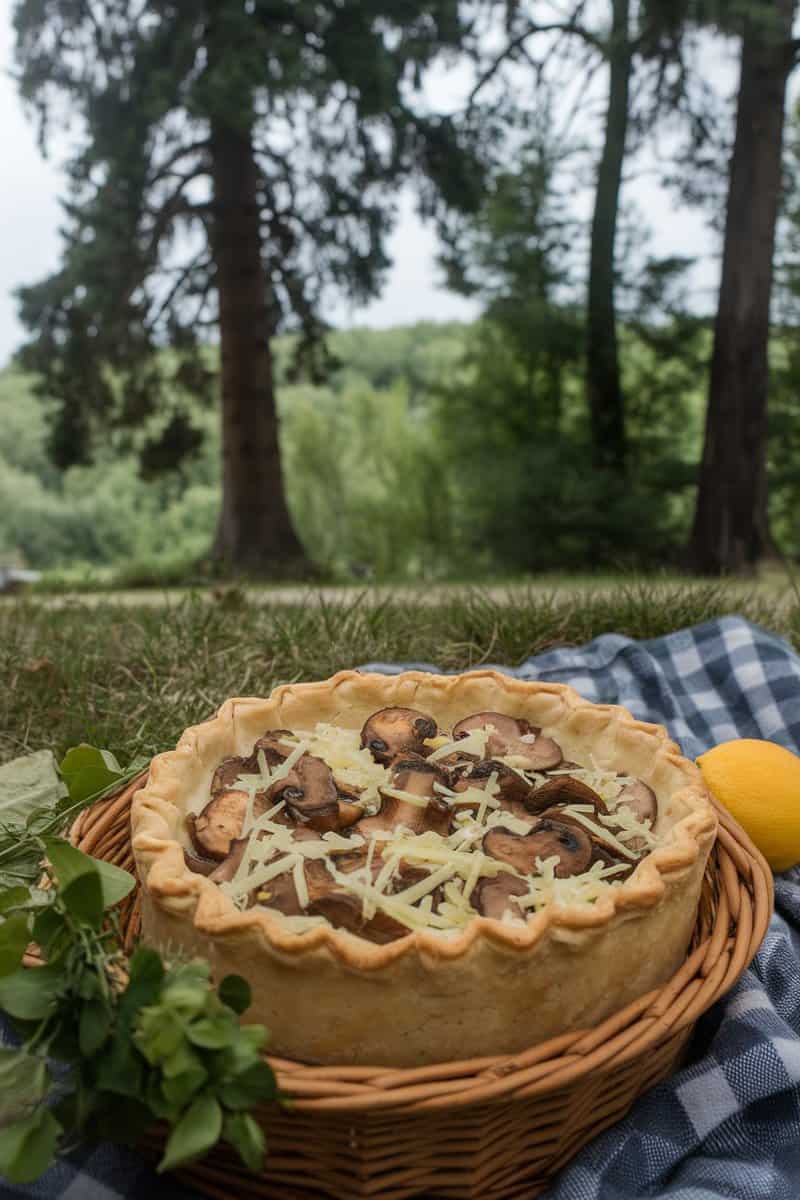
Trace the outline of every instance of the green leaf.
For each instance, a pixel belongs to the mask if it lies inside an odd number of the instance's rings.
[[[41,1107],[35,1113],[0,1130],[0,1172],[12,1183],[29,1183],[40,1177],[53,1161],[58,1141],[62,1131],[60,1124],[46,1107]]]
[[[204,1085],[208,1079],[208,1075],[201,1065],[197,1065],[169,1078],[165,1078],[161,1086],[162,1092],[164,1097],[176,1112],[180,1112]]]
[[[11,1122],[28,1115],[30,1108],[43,1098],[49,1081],[49,1073],[44,1059],[33,1056],[23,1049],[14,1049],[2,1048],[0,1052],[0,1129]]]
[[[96,861],[60,838],[48,837],[43,839],[47,856],[57,877],[61,898],[70,913],[77,919],[97,929],[102,921],[103,909],[103,897],[101,881]]]
[[[0,977],[7,976],[16,971],[20,964],[30,941],[29,918],[27,914],[19,913],[6,918],[0,925]]]
[[[112,1011],[106,999],[99,995],[84,1002],[81,1008],[79,1027],[79,1042],[81,1053],[87,1057],[93,1056],[105,1042],[110,1032],[112,1021]]]
[[[46,959],[50,960],[57,949],[57,941],[67,933],[67,926],[64,916],[54,907],[49,907],[38,913],[35,918],[32,933],[33,940],[39,944]]]
[[[246,980],[240,976],[231,974],[225,977],[219,985],[218,994],[221,1001],[240,1016],[251,1006],[251,991],[250,986]]]
[[[1,892],[0,893],[0,914],[3,914],[13,909],[28,903],[31,898],[30,891],[27,887],[21,886],[12,886]]]
[[[141,1009],[137,1017],[134,1038],[135,1043],[149,1063],[155,1065],[174,1054],[184,1038],[184,1028],[179,1016],[161,1005]]]
[[[41,750],[32,754],[17,758],[0,766],[0,820],[3,824],[17,822],[23,823],[35,812],[42,810],[53,810],[59,800],[65,793],[64,785],[58,775],[53,754],[48,750]]]
[[[96,1082],[98,1087],[113,1094],[133,1098],[140,1097],[144,1070],[142,1061],[130,1040],[127,1031],[118,1027],[115,1031],[109,1048],[107,1047],[97,1066]]]
[[[188,1071],[204,1070],[200,1058],[183,1039],[175,1050],[162,1064],[162,1071],[165,1077],[170,1078]]]
[[[169,1170],[201,1156],[209,1151],[219,1139],[222,1127],[222,1109],[217,1100],[207,1095],[197,1098],[183,1115],[173,1129],[166,1146],[164,1155],[157,1167],[159,1173]]]
[[[165,971],[161,958],[156,951],[140,946],[134,952],[130,960],[128,985],[120,998],[118,1008],[119,1022],[125,1026],[130,1026],[141,1008],[153,1005],[158,1000]]]
[[[123,899],[132,891],[136,884],[136,880],[130,873],[114,865],[98,859],[91,859],[99,874],[102,892],[102,900],[104,909],[108,909]]]
[[[62,887],[60,893],[62,901],[72,916],[95,929],[99,928],[102,922],[103,911],[102,890],[98,873],[94,872],[77,878],[66,887]]]
[[[253,1117],[245,1112],[226,1115],[223,1126],[223,1138],[236,1149],[246,1166],[252,1171],[257,1172],[262,1168],[266,1147],[264,1131]]]
[[[277,1096],[277,1086],[272,1070],[266,1062],[260,1060],[232,1079],[223,1084],[219,1089],[220,1099],[227,1108],[237,1110],[250,1108],[257,1103],[274,1100]]]
[[[203,1048],[215,1050],[224,1048],[229,1042],[234,1031],[229,1020],[223,1016],[215,1018],[204,1017],[189,1023],[186,1028],[186,1036],[193,1044]]]
[[[7,1012],[10,1016],[24,1020],[39,1020],[49,1015],[53,1008],[55,1001],[64,989],[67,980],[64,972],[58,964],[51,964],[43,967],[31,968],[21,968],[12,974],[0,979],[0,1010]]]
[[[82,744],[69,750],[60,764],[61,775],[68,788],[70,801],[76,803],[86,800],[119,781],[124,773],[114,755],[109,752],[86,744]]]
[[[0,863],[0,889],[11,889],[23,885],[33,885],[41,874],[41,853],[26,840],[27,835],[23,828],[1,827],[0,832],[0,849],[2,856]]]

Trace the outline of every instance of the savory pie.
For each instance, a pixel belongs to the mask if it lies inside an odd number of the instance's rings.
[[[308,1061],[403,1066],[514,1052],[554,1035],[589,1026],[670,978],[683,960],[694,926],[705,864],[716,832],[716,817],[698,772],[658,726],[638,722],[622,707],[590,704],[564,685],[520,681],[488,670],[450,677],[411,672],[391,677],[344,671],[326,682],[279,687],[268,699],[229,699],[214,719],[185,731],[175,751],[158,756],[132,807],[133,847],[143,887],[143,938],[169,954],[201,953],[219,978],[233,971],[249,979],[254,997],[246,1018],[269,1026],[272,1052]]]

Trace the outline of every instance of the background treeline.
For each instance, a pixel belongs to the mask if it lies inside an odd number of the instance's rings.
[[[174,5],[15,0],[17,80],[46,146],[52,124],[72,118],[61,262],[52,275],[19,289],[20,315],[29,337],[16,363],[28,371],[29,403],[6,423],[5,550],[32,564],[179,559],[227,575],[287,579],[316,575],[378,579],[676,563],[705,574],[750,573],[774,553],[796,555],[799,216],[796,130],[784,128],[791,76],[800,62],[796,0],[458,0],[248,4],[235,0]],[[483,316],[474,328],[402,328],[379,335],[332,333],[326,320],[337,297],[362,306],[383,289],[401,188],[435,228],[449,287],[477,301]],[[701,208],[708,226],[707,244],[661,259],[628,184],[648,171],[676,206]],[[706,322],[691,295],[693,257],[722,252],[717,314]],[[709,63],[725,53],[738,81],[711,86]],[[455,105],[433,102],[435,79],[460,84]]]
[[[632,466],[625,490],[611,497],[588,468],[588,432],[581,377],[579,316],[556,309],[539,317],[562,329],[558,364],[538,362],[537,342],[522,346],[503,323],[488,317],[472,325],[423,323],[384,331],[356,330],[334,334],[330,342],[336,365],[326,386],[289,382],[292,338],[277,339],[279,424],[290,512],[312,561],[324,576],[339,579],[428,579],[606,566],[642,566],[678,562],[691,519],[700,450],[711,338],[710,323],[685,315],[650,326],[627,324],[621,330],[622,365],[628,395]],[[195,403],[191,418],[207,433],[201,447],[178,471],[143,480],[136,443],[110,438],[94,464],[57,471],[47,453],[46,402],[34,396],[31,378],[11,367],[0,374],[0,559],[47,570],[70,567],[74,580],[113,572],[122,583],[177,581],[196,576],[208,551],[220,505],[219,417],[215,407]],[[769,464],[771,521],[774,535],[785,554],[800,555],[800,479],[797,330],[774,336]]]

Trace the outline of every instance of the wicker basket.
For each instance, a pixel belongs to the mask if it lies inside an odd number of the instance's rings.
[[[666,986],[650,993],[591,1030],[562,1035],[521,1054],[408,1069],[316,1066],[270,1057],[283,1095],[291,1104],[262,1112],[269,1148],[264,1174],[255,1177],[224,1146],[179,1175],[203,1192],[217,1197],[333,1197],[337,1200],[372,1197],[395,1200],[418,1196],[500,1200],[536,1196],[580,1147],[624,1116],[638,1095],[669,1075],[679,1064],[698,1018],[734,984],[754,955],[766,931],[772,907],[772,873],[763,858],[731,816],[719,808],[720,832],[706,873],[693,941],[685,964]],[[130,802],[140,780],[81,814],[71,830],[71,841],[82,850],[134,871],[129,834]],[[123,903],[122,922],[127,950],[135,944],[139,927],[139,901],[135,892]],[[158,1130],[148,1139],[145,1150],[160,1151]]]

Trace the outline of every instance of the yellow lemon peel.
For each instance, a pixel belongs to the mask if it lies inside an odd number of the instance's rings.
[[[705,784],[717,799],[743,827],[775,872],[785,871],[800,862],[800,756],[770,741],[754,739],[738,739],[718,745],[697,759]]]

